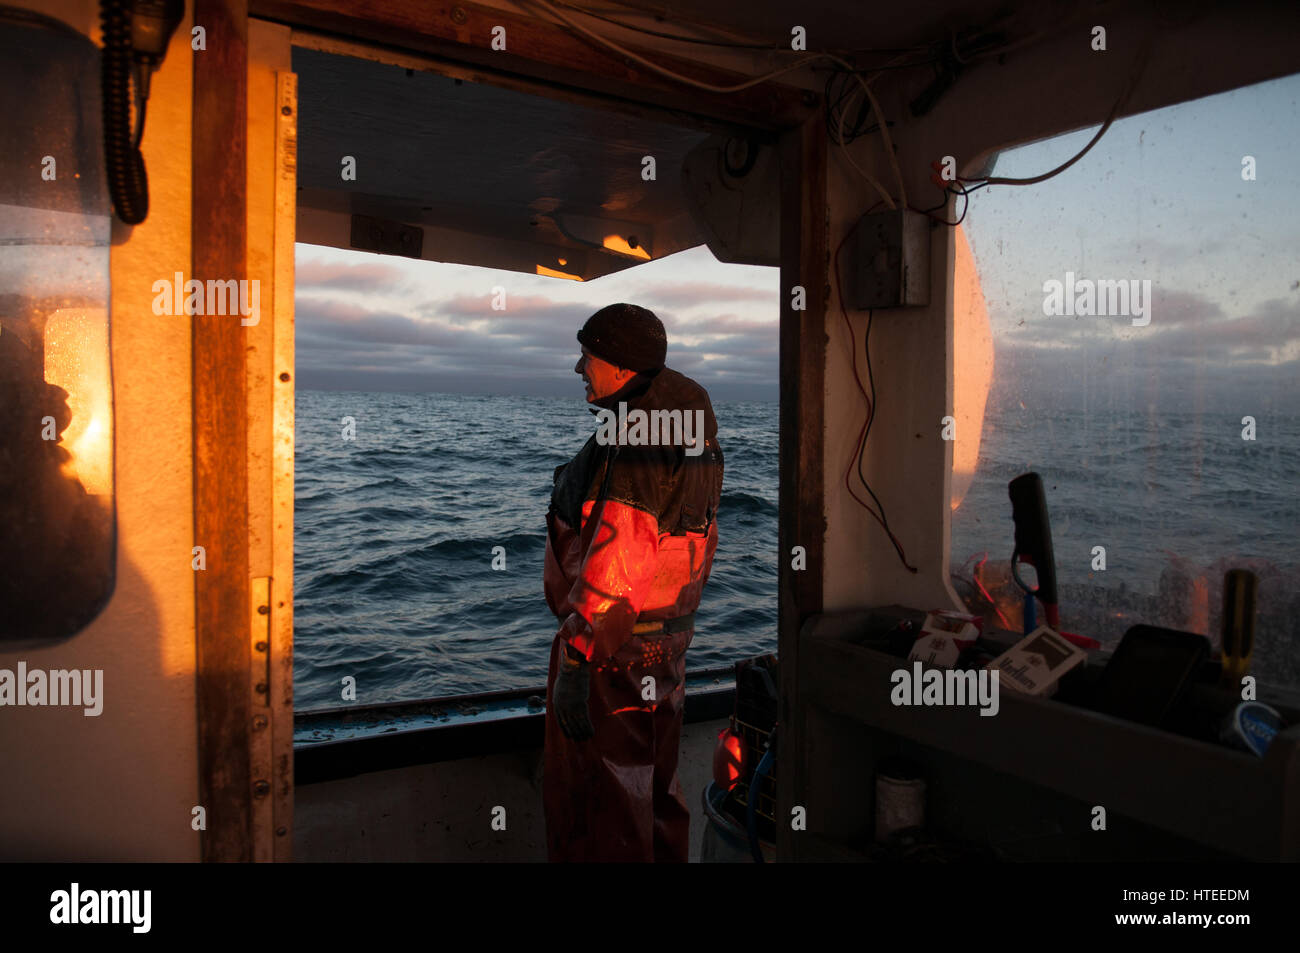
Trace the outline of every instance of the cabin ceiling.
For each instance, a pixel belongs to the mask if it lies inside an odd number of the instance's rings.
[[[589,93],[622,104],[637,103],[622,64],[583,59],[591,44],[565,38],[569,30],[546,27],[534,61],[503,86],[326,50],[295,47],[292,66],[298,77],[298,240],[318,245],[367,248],[366,235],[382,237],[378,250],[432,260],[588,280],[708,242],[719,260],[770,263],[773,229],[746,220],[765,211],[753,196],[774,194],[757,173],[742,189],[718,173],[752,154],[715,133],[747,128],[744,121],[688,125],[695,101],[675,87],[651,97],[655,110],[605,109]],[[1298,66],[1288,25],[1298,23],[1295,4],[1285,9],[1275,0],[1244,0],[1230,13],[1199,0],[1171,12],[1164,0],[1132,4],[1111,0],[918,0],[901,6],[845,0],[818,0],[795,8],[772,0],[737,5],[733,0],[623,0],[623,6],[655,14],[668,23],[714,26],[740,39],[770,42],[803,25],[813,48],[827,35],[836,49],[859,51],[873,67],[907,55],[890,51],[926,45],[947,65],[884,74],[877,90],[896,116],[928,96],[924,122],[900,121],[893,138],[905,155],[946,155],[956,135],[971,155],[1097,123],[1113,108],[1115,90],[1097,85],[1086,26],[1104,18],[1114,26],[1112,58],[1145,38],[1161,37],[1122,115],[1148,110],[1294,72]],[[460,74],[477,78],[472,47],[441,20],[412,20],[405,5],[352,9],[342,0],[255,0],[254,6],[287,22],[345,35],[352,29],[381,46],[415,50],[449,51]],[[748,121],[817,98],[774,82],[746,115]],[[1005,64],[963,72],[957,95],[947,93],[967,55],[985,64],[1009,50],[1019,51]],[[455,7],[477,27],[491,22],[483,7],[471,4],[472,12]],[[553,98],[522,91],[533,81],[565,92]],[[342,176],[344,157],[355,159],[355,181]],[[645,156],[655,160],[655,179],[642,179]],[[691,191],[683,189],[682,167],[689,156]],[[395,236],[420,240],[421,248],[391,242]],[[804,75],[802,81],[820,87],[820,75]]]
[[[357,214],[425,228],[422,258],[537,273],[538,266],[586,280],[704,243],[686,205],[679,174],[685,155],[709,134],[652,120],[356,58],[299,48],[294,50],[293,67],[299,78],[299,233],[301,241],[349,247],[349,221]],[[642,180],[643,156],[655,158],[655,181]],[[343,159],[355,158],[355,181],[343,179]]]

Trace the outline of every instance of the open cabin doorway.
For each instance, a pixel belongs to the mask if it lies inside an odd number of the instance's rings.
[[[491,848],[465,832],[479,823],[479,795],[458,806],[455,790],[501,789],[503,797],[540,809],[535,763],[519,764],[517,749],[542,743],[539,711],[554,624],[541,594],[541,553],[551,470],[574,453],[592,427],[572,370],[577,326],[603,304],[632,300],[656,311],[669,327],[669,363],[711,391],[729,464],[719,525],[724,537],[704,599],[711,621],[698,629],[687,661],[691,692],[729,683],[734,660],[777,650],[779,182],[773,134],[735,129],[721,140],[717,123],[630,106],[618,111],[537,83],[524,90],[468,81],[434,62],[295,34],[291,61],[297,82],[294,638],[297,777],[295,855],[300,859],[543,859],[540,810],[520,821],[532,833]],[[769,267],[719,263],[705,246],[709,233],[689,207],[683,165],[702,176],[735,156],[734,175],[762,151],[773,186]],[[698,697],[683,740],[682,780],[693,811],[692,846],[698,851],[699,798],[708,774],[715,722],[730,712],[731,693]],[[356,798],[384,797],[386,823],[338,844],[338,783],[354,785]],[[430,786],[440,789],[440,824],[427,823],[428,800]]]

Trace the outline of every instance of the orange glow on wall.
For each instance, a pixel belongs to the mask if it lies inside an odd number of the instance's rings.
[[[994,368],[993,339],[985,301],[974,259],[962,228],[955,228],[954,306],[953,415],[955,422],[950,503],[953,511],[960,505],[974,478],[984,426],[984,414]]]

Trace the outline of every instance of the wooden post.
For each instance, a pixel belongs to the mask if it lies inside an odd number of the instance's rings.
[[[201,854],[203,861],[249,861],[252,857],[252,783],[249,764],[250,725],[250,645],[245,351],[239,313],[193,316],[193,381],[194,545],[206,549],[206,569],[195,572],[196,682],[199,731],[200,796],[207,823]],[[246,164],[247,0],[196,0],[194,20],[206,28],[206,51],[194,57],[192,143],[192,278],[199,280],[246,280]]]
[[[804,804],[804,724],[798,689],[800,627],[808,616],[821,612],[824,535],[824,378],[827,341],[828,261],[827,150],[824,120],[820,111],[781,138],[780,353],[778,632],[781,684],[781,720],[777,766],[777,850],[780,861],[798,860],[799,834],[791,830],[791,810]],[[793,569],[794,547],[803,547],[806,568]],[[803,310],[793,310],[796,286],[803,289]]]

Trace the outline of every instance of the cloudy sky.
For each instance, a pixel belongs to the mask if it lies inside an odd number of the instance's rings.
[[[992,321],[996,352],[995,399],[1012,402],[1038,392],[1099,405],[1140,406],[1160,401],[1211,407],[1234,403],[1300,411],[1300,165],[1300,77],[1291,77],[1118,121],[1082,161],[1055,178],[1031,187],[993,186],[973,195],[966,223]],[[297,248],[297,348],[300,385],[306,388],[578,396],[575,332],[588,315],[606,304],[626,300],[652,308],[669,329],[669,364],[705,383],[717,399],[777,399],[777,269],[721,264],[704,246],[586,283],[302,245]],[[1043,282],[1064,279],[1068,270],[1079,278],[1151,280],[1151,323],[1135,328],[1128,317],[1045,316]],[[1049,170],[1077,152],[1094,133],[1089,129],[1019,148],[1000,157],[994,175],[1029,176]],[[506,311],[491,310],[492,289],[500,284],[508,294]],[[1241,178],[1244,156],[1255,157],[1255,180]]]
[[[722,264],[703,246],[588,282],[299,245],[297,251],[297,357],[301,387],[323,389],[450,392],[582,397],[582,384],[572,368],[578,356],[577,330],[591,313],[608,304],[625,301],[650,307],[665,324],[669,337],[668,364],[705,384],[716,399],[763,400],[776,399],[778,269]],[[494,286],[506,289],[506,308],[498,312],[491,307]]]
[[[1294,76],[1117,121],[1088,155],[1062,174],[1034,186],[991,186],[973,194],[966,224],[993,327],[996,353],[995,395],[1007,400],[1055,395],[1074,405],[1176,409],[1300,412],[1300,168],[1300,76]],[[1151,323],[1137,328],[1130,317],[1044,315],[1044,281],[1064,281],[1069,270],[1078,278],[1151,281]],[[1094,127],[1003,154],[993,175],[1026,177],[1052,169],[1079,151],[1095,133]],[[1243,158],[1254,158],[1255,180],[1243,180]]]

